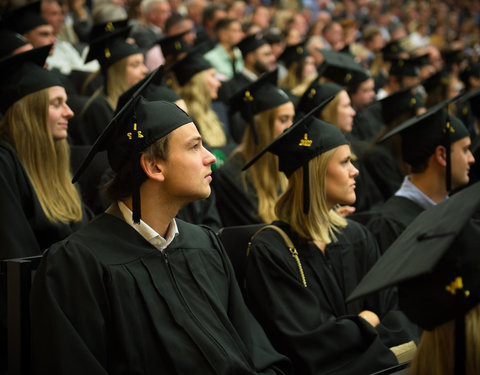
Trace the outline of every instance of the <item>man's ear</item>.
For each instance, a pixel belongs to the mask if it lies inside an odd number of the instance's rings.
[[[164,181],[165,176],[164,173],[164,165],[161,161],[156,158],[152,158],[142,154],[140,158],[140,165],[142,169],[149,179],[157,181]]]
[[[434,158],[437,163],[442,166],[446,167],[446,150],[445,146],[440,145],[436,147],[434,154]]]

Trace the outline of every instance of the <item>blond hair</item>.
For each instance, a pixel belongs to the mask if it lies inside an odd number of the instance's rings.
[[[110,66],[107,70],[106,76],[106,80],[105,93],[108,101],[113,110],[115,110],[117,106],[118,98],[126,91],[130,88],[129,84],[127,83],[126,74],[128,59],[131,55],[121,59]]]
[[[452,320],[437,327],[431,331],[424,331],[417,349],[415,358],[412,360],[409,375],[454,375],[455,331],[455,321]],[[480,305],[479,303],[465,315],[466,345],[466,356],[465,361],[466,375],[473,375],[480,374]]]
[[[262,221],[268,223],[277,219],[275,212],[275,205],[281,192],[284,191],[288,183],[286,177],[278,169],[278,157],[271,153],[266,153],[246,171],[241,175],[245,183],[247,176],[251,181],[257,194],[258,200],[258,215]],[[245,161],[251,160],[255,156],[267,145],[274,139],[274,123],[279,108],[277,107],[271,109],[261,112],[254,117],[254,125],[258,141],[257,145],[254,141],[253,132],[248,124],[246,128],[240,149]]]
[[[216,114],[211,107],[211,98],[205,79],[205,74],[206,70],[197,73],[183,86],[179,90],[179,94],[184,100],[189,111],[189,115],[193,118],[198,126],[203,139],[210,147],[218,147],[226,145],[227,139],[221,122]]]
[[[327,166],[336,149],[336,148],[321,154],[310,160],[308,164],[309,172],[309,184],[310,198],[309,213],[305,214],[303,210],[304,199],[303,192],[303,168],[301,167],[294,171],[288,179],[288,187],[278,201],[275,208],[276,213],[279,219],[288,223],[297,234],[308,241],[318,241],[328,244],[336,239],[335,233],[338,232],[347,225],[347,221],[327,206],[326,176]]]
[[[322,109],[319,116],[318,117],[322,120],[328,122],[337,126],[338,128],[338,105],[340,98],[339,94],[341,91],[340,92],[336,94],[334,98]]]
[[[48,220],[53,223],[66,223],[82,221],[82,206],[79,193],[71,182],[69,146],[66,139],[54,141],[48,122],[49,94],[49,89],[47,88],[28,95],[14,103],[6,112],[0,126],[2,133],[15,149],[32,184],[41,206]]]

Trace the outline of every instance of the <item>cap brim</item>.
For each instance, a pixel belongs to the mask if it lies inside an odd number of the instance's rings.
[[[156,76],[161,68],[163,71],[163,66],[161,66],[151,73],[132,95],[131,97],[125,104],[113,117],[105,128],[101,134],[97,139],[82,163],[76,172],[72,180],[72,184],[73,183],[77,182],[80,177],[88,166],[97,153],[106,149],[107,144],[111,134],[115,128],[115,124],[124,114],[127,108],[129,108],[133,101],[137,98]]]
[[[2,69],[6,66],[17,66],[27,61],[39,66],[39,67],[43,67],[51,49],[53,44],[48,45],[32,49],[25,52],[7,56],[0,60],[0,66]]]
[[[393,286],[431,272],[470,218],[480,207],[480,181],[456,194],[439,204],[421,213],[407,228],[387,250],[369,271],[350,295],[346,299],[347,303],[385,288]]]
[[[247,163],[246,163],[242,169],[242,171],[246,170],[268,151],[271,149],[272,145],[276,144],[282,141],[283,138],[286,137],[299,126],[300,126],[307,120],[314,115],[332,100],[336,96],[331,96],[314,108],[294,124],[288,128],[268,145],[264,149],[252,159]]]

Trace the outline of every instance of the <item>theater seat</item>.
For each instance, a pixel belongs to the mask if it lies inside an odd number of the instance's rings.
[[[0,261],[0,266],[2,277],[2,290],[7,292],[1,294],[1,301],[2,323],[6,321],[6,334],[2,332],[2,340],[7,340],[7,359],[8,375],[23,375],[30,374],[30,324],[29,301],[30,291],[35,271],[40,263],[41,256],[30,257],[4,260]],[[2,341],[2,348],[4,344]]]
[[[224,227],[218,233],[218,235],[225,248],[235,271],[237,281],[243,292],[244,289],[245,271],[247,262],[246,253],[249,240],[260,228],[267,224],[261,223],[263,224],[258,224]]]

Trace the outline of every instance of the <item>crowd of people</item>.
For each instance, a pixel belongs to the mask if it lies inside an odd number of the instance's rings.
[[[479,305],[480,301],[479,260],[473,249],[479,236],[480,154],[480,3],[473,1],[435,1],[232,0],[45,0],[0,4],[0,231],[0,259],[43,255],[31,292],[31,332],[32,372],[40,374],[168,373],[173,374],[368,374],[411,361],[411,374],[477,374],[480,370]],[[239,286],[228,253],[217,236],[221,228],[265,224],[249,241],[244,281]],[[446,237],[452,238],[430,258],[422,257],[426,238]],[[414,303],[430,298],[437,308],[426,321]],[[0,343],[0,362],[7,364],[6,340]],[[423,264],[418,270],[404,253]],[[365,292],[356,288],[375,279]],[[1,333],[7,330],[3,307]],[[418,292],[409,291],[418,278]]]

